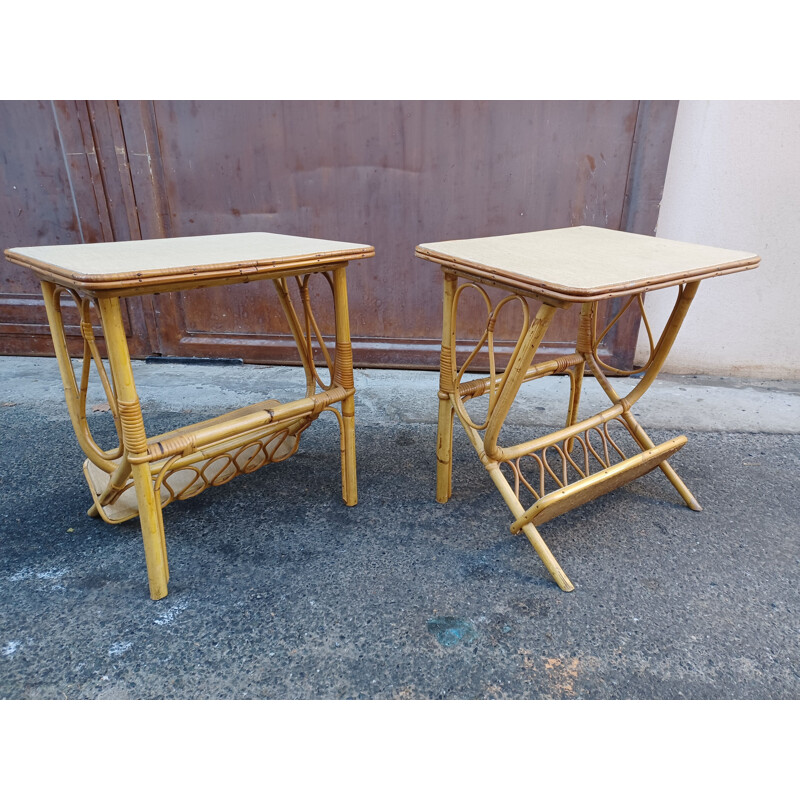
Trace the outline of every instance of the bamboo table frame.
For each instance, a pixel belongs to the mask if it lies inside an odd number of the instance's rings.
[[[340,428],[343,500],[349,506],[357,504],[354,420],[354,388],[345,269],[349,260],[372,257],[372,246],[265,233],[245,233],[138,241],[6,249],[7,260],[30,269],[40,278],[48,319],[74,432],[85,455],[84,472],[95,502],[87,513],[115,524],[139,515],[142,531],[151,599],[165,598],[169,576],[162,513],[163,506],[295,454],[301,433],[326,409],[336,414]],[[269,400],[155,437],[147,437],[133,374],[120,305],[122,297],[262,280],[272,280],[306,374],[306,397],[286,403]],[[86,404],[91,364],[96,368],[115,422],[119,445],[107,451],[98,446],[88,426]],[[308,279],[315,273],[323,275],[330,287],[334,303],[335,351],[332,360],[311,308]],[[77,303],[84,346],[82,372],[78,383],[69,355],[60,302],[65,292]],[[91,316],[92,305],[97,309],[108,356],[110,378],[101,357]],[[331,378],[323,380],[314,364],[314,343],[321,349]],[[290,296],[289,280],[296,280],[303,312],[302,323]]]
[[[630,411],[660,372],[702,279],[757,267],[758,255],[584,226],[540,232],[423,244],[416,248],[417,256],[441,265],[444,280],[437,450],[437,502],[446,503],[452,494],[452,450],[454,414],[458,418],[514,518],[510,531],[525,534],[560,588],[568,592],[574,588],[537,530],[537,526],[659,467],[691,509],[698,511],[702,508],[667,460],[688,440],[682,435],[656,446]],[[565,428],[518,445],[501,446],[498,442],[504,422],[523,382],[555,374],[569,375],[570,391]],[[639,305],[650,344],[650,357],[642,367],[627,372],[604,365],[598,354],[599,344],[634,301]],[[557,309],[581,305],[575,354],[532,364]],[[459,300],[467,290],[479,293],[487,308],[485,331],[462,365],[456,363],[456,330]],[[521,303],[524,324],[504,372],[496,370],[493,333],[500,311],[511,302]],[[654,343],[642,300],[646,291],[678,286],[676,303],[659,340]],[[601,412],[579,421],[579,405],[584,373],[588,368],[613,404]],[[599,336],[596,330],[597,302],[620,297],[623,305]],[[464,382],[464,376],[485,344],[489,355],[489,377]],[[635,389],[620,398],[606,375],[631,375],[644,372]],[[474,421],[465,407],[468,400],[488,394],[488,409],[482,422]],[[493,305],[484,285],[499,287],[508,293]],[[620,447],[621,436],[628,436],[639,452],[629,456]],[[526,509],[520,495],[524,488],[535,501]],[[528,299],[542,303],[534,318],[529,311]],[[537,477],[525,475],[531,465]]]

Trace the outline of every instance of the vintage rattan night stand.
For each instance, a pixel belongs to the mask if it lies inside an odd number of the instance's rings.
[[[443,330],[441,355],[437,455],[437,501],[445,503],[451,495],[453,416],[457,415],[476,451],[514,517],[512,533],[524,532],[559,586],[567,592],[574,587],[534,527],[659,467],[692,510],[701,510],[699,503],[666,460],[688,441],[682,435],[656,446],[630,411],[660,372],[702,279],[754,268],[760,263],[758,255],[587,226],[528,233],[421,244],[415,249],[418,257],[440,264],[444,275]],[[677,300],[658,343],[654,343],[645,314],[651,356],[641,368],[628,372],[603,364],[597,347],[632,302],[637,302],[644,314],[643,296],[646,291],[678,286]],[[509,411],[524,381],[556,374],[568,374],[571,385],[565,428],[521,444],[500,446],[498,439]],[[581,304],[575,353],[533,364],[533,359],[557,310]],[[486,331],[461,365],[456,360],[456,331],[459,302],[467,290],[479,293],[486,305]],[[503,372],[495,369],[493,332],[501,309],[510,301],[522,303],[524,322],[516,345]],[[581,421],[578,412],[583,376],[588,367],[613,405]],[[621,308],[602,332],[596,332],[597,303],[612,298],[623,298]],[[465,375],[484,346],[490,353],[489,377],[465,381]],[[630,375],[643,372],[640,382],[625,397],[619,397],[607,375]],[[467,409],[467,401],[488,394],[488,408],[484,421],[474,421]],[[506,292],[502,300],[493,304],[484,286],[498,287]],[[529,310],[529,300],[541,303],[534,317]],[[534,502],[525,508],[523,492]]]
[[[40,278],[52,337],[66,394],[66,402],[77,439],[87,458],[83,468],[95,502],[88,513],[115,524],[139,515],[142,530],[151,598],[165,598],[169,576],[161,507],[268,464],[290,457],[297,449],[300,434],[327,408],[337,414],[341,436],[343,499],[348,506],[357,503],[354,425],[354,389],[346,282],[346,262],[375,255],[371,246],[259,232],[138,241],[16,248],[4,252],[9,261],[31,269]],[[120,297],[242,283],[271,279],[306,372],[306,396],[286,403],[269,400],[155,437],[147,437],[134,379],[120,305]],[[95,364],[120,436],[118,447],[105,451],[95,442],[87,422],[86,398],[91,364]],[[313,273],[321,273],[330,285],[334,302],[335,352],[331,359],[310,306],[308,280]],[[84,345],[81,379],[76,378],[68,351],[60,300],[70,294],[78,308]],[[104,367],[91,318],[92,305],[97,309],[108,355],[110,377]],[[329,370],[330,380],[323,380],[314,364],[313,347],[321,349]],[[288,281],[298,282],[303,322],[291,299]]]

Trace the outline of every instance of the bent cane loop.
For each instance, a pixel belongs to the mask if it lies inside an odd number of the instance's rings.
[[[62,381],[64,387],[66,404],[75,435],[80,447],[89,460],[107,473],[113,472],[115,468],[114,458],[119,457],[119,452],[107,452],[101,449],[94,440],[88,426],[85,403],[85,390],[78,386],[69,353],[61,310],[60,296],[63,290],[54,284],[43,280],[41,286],[52,339]],[[87,368],[86,344],[84,344],[84,374]]]

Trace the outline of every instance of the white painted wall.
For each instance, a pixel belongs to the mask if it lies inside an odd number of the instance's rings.
[[[678,112],[656,236],[758,253],[763,261],[754,271],[704,280],[665,365],[664,372],[768,378],[800,378],[800,101],[681,101]],[[675,289],[648,294],[645,306],[651,323],[659,333],[674,301]],[[646,358],[647,348],[640,331],[637,364]]]

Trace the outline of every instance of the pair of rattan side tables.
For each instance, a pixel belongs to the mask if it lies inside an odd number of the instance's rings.
[[[31,269],[39,278],[73,429],[86,458],[84,472],[94,500],[89,513],[113,524],[140,517],[151,599],[165,598],[169,576],[162,513],[163,506],[295,454],[301,433],[326,409],[336,414],[340,429],[343,500],[348,506],[357,504],[353,370],[346,282],[347,262],[375,255],[371,246],[266,233],[245,233],[140,241],[16,248],[5,251],[7,260]],[[574,588],[535,527],[659,467],[692,510],[701,506],[666,460],[687,442],[683,435],[656,446],[630,410],[658,376],[702,279],[757,267],[758,255],[591,227],[573,228],[418,245],[416,256],[441,265],[444,286],[438,422],[436,499],[444,504],[451,495],[453,423],[456,415],[514,517],[511,532],[525,534],[559,586],[567,592]],[[297,348],[306,376],[306,396],[286,403],[269,400],[158,436],[147,436],[134,379],[119,298],[204,287],[271,279]],[[676,304],[657,343],[646,326],[652,349],[637,387],[620,398],[606,374],[626,374],[602,364],[597,345],[632,302],[643,306],[644,292],[678,285]],[[520,444],[500,446],[498,437],[523,382],[556,374],[569,375],[570,391],[565,428]],[[118,431],[119,446],[106,451],[95,442],[87,421],[87,397],[91,365],[95,365]],[[534,363],[534,357],[557,310],[580,305],[576,347],[573,355]],[[486,305],[485,331],[461,365],[456,362],[456,329],[459,304],[466,291],[478,293]],[[310,306],[308,280],[320,272],[332,290],[335,325],[334,353],[331,357]],[[520,303],[523,327],[504,370],[495,369],[494,332],[499,315],[509,302]],[[84,349],[80,379],[76,376],[68,350],[62,311],[63,295],[71,296],[78,308]],[[612,402],[606,410],[581,420],[578,414],[582,383],[587,368]],[[621,308],[604,330],[597,334],[597,303],[621,297]],[[487,377],[464,380],[482,349],[490,354]],[[110,368],[105,368],[92,322],[92,305],[97,310]],[[476,422],[467,410],[468,401],[484,396],[485,418]],[[323,377],[315,364],[315,347],[323,354],[328,373]],[[485,287],[500,287],[505,296],[494,304]],[[299,312],[290,292],[290,281],[296,282],[300,300]],[[526,492],[534,502],[528,508],[522,503]],[[540,303],[532,316],[529,301]]]

